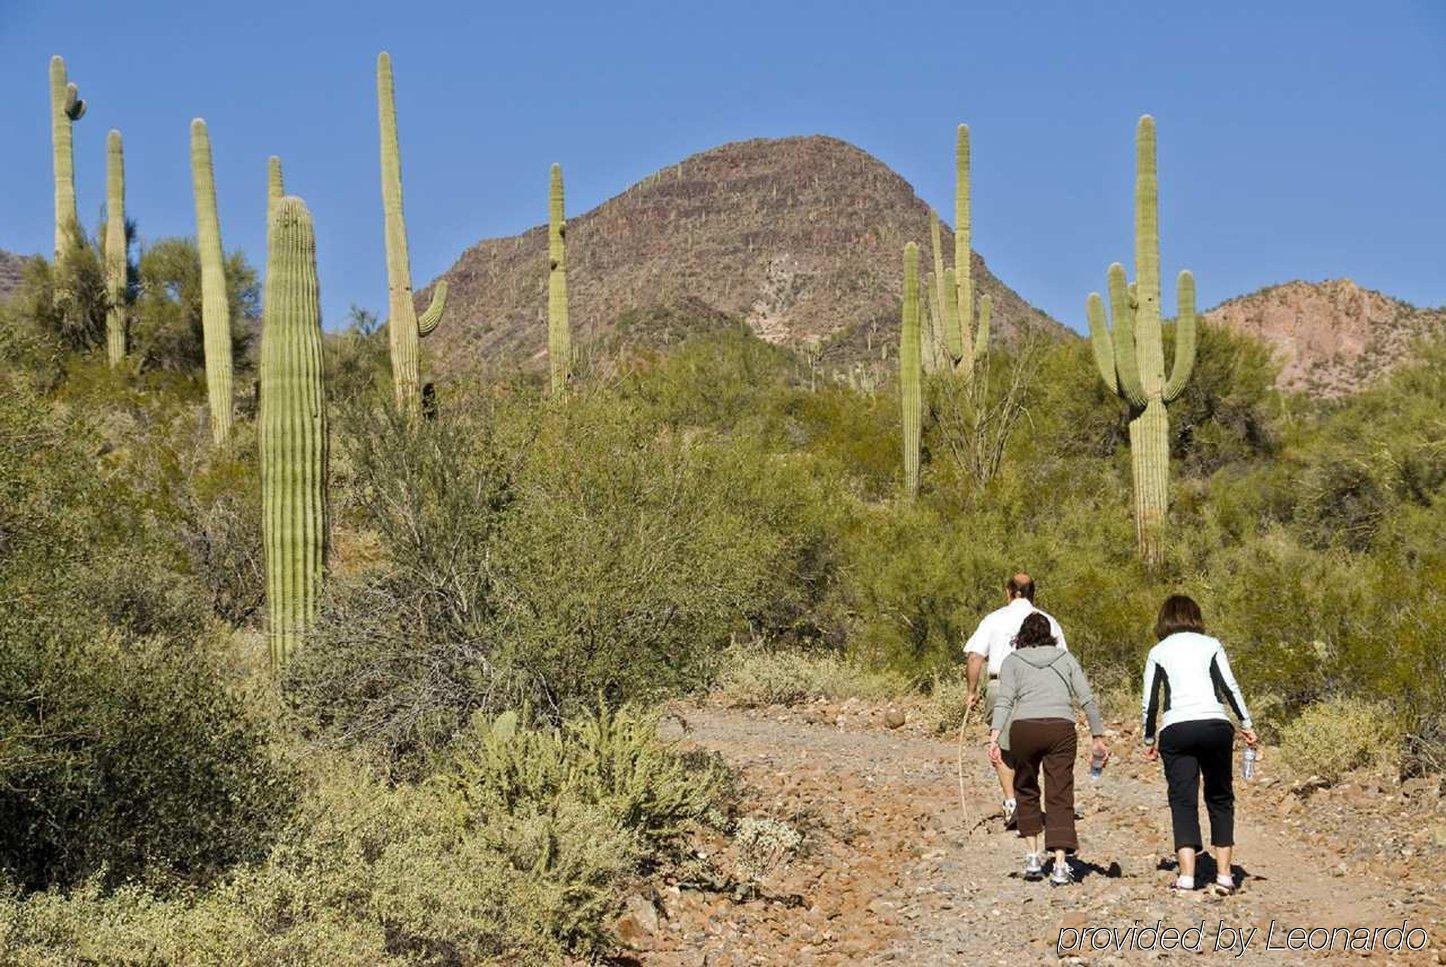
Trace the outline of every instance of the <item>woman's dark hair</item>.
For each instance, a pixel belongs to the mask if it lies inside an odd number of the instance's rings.
[[[1190,596],[1176,594],[1167,598],[1160,609],[1155,627],[1156,639],[1160,640],[1179,632],[1188,632],[1203,633],[1205,629],[1202,612],[1198,604]]]
[[[1015,648],[1041,647],[1058,645],[1052,632],[1049,620],[1043,613],[1036,611],[1027,616],[1024,620],[1014,640]]]

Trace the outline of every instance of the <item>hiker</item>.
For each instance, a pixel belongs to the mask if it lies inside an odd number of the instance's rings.
[[[1143,691],[1143,734],[1148,760],[1162,759],[1179,868],[1171,891],[1182,892],[1195,889],[1196,854],[1202,847],[1198,810],[1201,776],[1218,873],[1210,891],[1228,895],[1236,890],[1231,864],[1234,841],[1234,797],[1232,785],[1234,729],[1219,698],[1224,697],[1238,719],[1245,744],[1255,748],[1258,740],[1247,708],[1220,641],[1204,634],[1203,615],[1197,603],[1186,595],[1172,595],[1161,606],[1155,628],[1156,642],[1146,660]]]
[[[967,715],[975,706],[979,697],[981,674],[987,668],[984,715],[987,721],[992,716],[1000,669],[1005,659],[1014,647],[1014,641],[1025,619],[1033,613],[1040,613],[1046,618],[1058,648],[1067,650],[1064,635],[1057,621],[1034,605],[1036,589],[1034,580],[1024,571],[1011,576],[1005,584],[1005,605],[985,616],[964,647],[967,657]],[[1016,797],[1013,771],[1004,759],[993,761],[1003,795],[1003,811],[1006,830],[1015,828]],[[1002,738],[1002,748],[1008,749],[1010,737],[1006,734]]]
[[[1109,752],[1098,707],[1080,664],[1067,650],[1059,648],[1047,614],[1036,612],[1026,616],[1014,641],[1014,649],[1001,663],[988,750],[992,762],[1008,762],[1014,770],[1018,835],[1028,843],[1023,877],[1032,881],[1043,877],[1043,854],[1039,847],[1042,832],[1044,849],[1055,854],[1050,882],[1058,887],[1074,881],[1067,857],[1079,848],[1075,821],[1073,772],[1078,742],[1074,710],[1077,705],[1085,711],[1093,741],[1093,755],[1102,762],[1108,760]],[[1000,748],[1000,737],[1008,734],[1008,752]],[[1044,776],[1043,794],[1044,808],[1041,813],[1041,768]]]

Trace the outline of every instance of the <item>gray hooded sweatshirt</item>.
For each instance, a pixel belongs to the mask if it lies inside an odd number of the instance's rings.
[[[1007,728],[1013,721],[1027,719],[1074,719],[1074,707],[1077,703],[1085,712],[1092,736],[1103,736],[1104,729],[1097,705],[1082,668],[1072,654],[1052,645],[1017,649],[1007,657],[1000,668],[999,687],[991,727],[1001,731],[1001,746],[1007,744]]]

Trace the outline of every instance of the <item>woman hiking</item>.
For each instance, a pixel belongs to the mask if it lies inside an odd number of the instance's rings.
[[[1258,742],[1248,710],[1220,641],[1204,634],[1203,615],[1197,603],[1186,595],[1170,596],[1160,609],[1155,628],[1157,643],[1149,653],[1144,671],[1143,706],[1143,732],[1147,758],[1163,760],[1179,871],[1170,890],[1180,892],[1195,890],[1196,855],[1203,847],[1198,811],[1202,775],[1217,873],[1211,892],[1232,894],[1236,888],[1231,865],[1234,841],[1233,746],[1235,733],[1221,700],[1228,702],[1239,721],[1245,743],[1253,748]]]
[[[1067,857],[1079,848],[1075,824],[1073,770],[1077,747],[1075,705],[1084,709],[1094,741],[1094,754],[1104,761],[1109,754],[1097,705],[1080,664],[1070,653],[1058,647],[1047,616],[1038,612],[1026,616],[1014,641],[1015,649],[1004,660],[1000,668],[988,755],[997,764],[1007,756],[1007,764],[1015,770],[1016,819],[1019,836],[1027,841],[1024,877],[1034,881],[1043,878],[1042,832],[1044,849],[1055,854],[1050,883],[1067,886],[1074,879]],[[1041,812],[1041,767],[1044,774],[1044,808]],[[1007,736],[1008,752],[1000,750],[1000,735]]]

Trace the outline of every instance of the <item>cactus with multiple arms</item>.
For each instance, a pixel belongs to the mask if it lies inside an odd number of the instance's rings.
[[[429,308],[418,318],[414,305],[407,236],[403,212],[400,155],[396,118],[393,72],[389,54],[382,51],[377,60],[377,85],[381,154],[382,189],[388,282],[389,336],[394,388],[398,405],[415,412],[420,406],[419,340],[433,331],[443,316],[448,290],[446,281],[437,282]]]
[[[52,131],[55,217],[55,254],[57,262],[67,253],[77,235],[78,219],[74,175],[73,124],[85,114],[86,103],[78,97],[77,85],[68,82],[65,62],[58,54],[50,60],[49,75]]]
[[[107,141],[107,196],[104,244],[105,275],[108,307],[106,326],[107,356],[110,367],[118,366],[125,355],[126,338],[125,302],[127,291],[127,271],[128,267],[124,201],[124,168],[122,139],[119,130],[110,130]]]
[[[974,368],[987,354],[993,301],[986,295],[980,299],[976,328],[974,288],[972,278],[970,149],[969,128],[962,124],[957,128],[954,251],[954,265],[946,269],[943,257],[941,231],[937,213],[931,211],[931,242],[934,267],[931,302],[939,307],[934,321],[941,334],[944,352],[952,369],[967,379],[972,377]]]
[[[566,275],[566,226],[563,177],[561,166],[553,163],[550,174],[548,246],[549,250],[548,329],[548,345],[551,391],[554,396],[560,395],[565,389],[571,374],[571,346]]]
[[[1129,404],[1131,418],[1129,425],[1134,489],[1134,513],[1140,553],[1149,563],[1161,560],[1162,534],[1168,507],[1169,431],[1166,405],[1179,397],[1189,380],[1195,363],[1197,336],[1194,277],[1187,271],[1180,272],[1177,285],[1177,320],[1174,366],[1166,380],[1161,322],[1155,121],[1148,114],[1140,119],[1137,130],[1136,231],[1136,285],[1129,286],[1123,265],[1111,264],[1108,277],[1113,327],[1106,321],[1104,305],[1099,293],[1089,294],[1087,312],[1095,360],[1105,385]]]
[[[975,302],[972,275],[972,234],[970,132],[967,125],[959,124],[956,134],[956,171],[954,268],[957,321],[954,327],[955,343],[951,343],[951,352],[957,369],[967,375],[972,373],[973,368],[987,353],[993,300],[987,295],[980,299],[977,329],[975,323]]]
[[[313,221],[303,200],[286,196],[274,202],[268,230],[268,248],[260,362],[261,403],[259,437],[263,501],[263,527],[270,650],[273,664],[279,666],[302,640],[314,616],[326,561],[327,539],[326,483],[328,446],[323,378],[322,339]]]
[[[905,495],[911,498],[917,495],[919,485],[920,463],[920,439],[922,416],[921,357],[918,257],[917,245],[911,241],[904,248],[904,281],[900,346],[900,390],[902,405],[902,422],[904,485]]]
[[[198,117],[191,122],[191,157],[197,224],[197,241],[201,264],[203,337],[206,377],[213,441],[218,446],[224,446],[229,439],[232,422],[232,389],[233,375],[231,319],[217,207],[211,144],[205,121]]]

